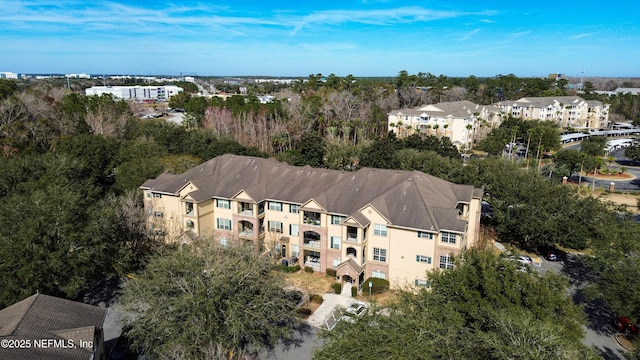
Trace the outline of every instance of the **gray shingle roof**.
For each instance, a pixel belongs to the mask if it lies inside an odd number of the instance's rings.
[[[0,359],[33,359],[37,360],[74,359],[90,359],[92,348],[79,348],[80,340],[93,342],[95,329],[102,329],[107,309],[59,298],[40,294],[36,294],[10,306],[0,311],[0,338],[5,339],[11,339],[32,340],[31,349],[16,349],[0,348]],[[32,341],[40,339],[71,340],[78,348],[63,348],[58,346],[47,348],[35,348]]]
[[[445,221],[443,217],[434,215],[433,208],[448,208],[454,210],[458,202],[469,203],[473,197],[481,197],[481,190],[465,185],[457,185],[424,173],[368,168],[364,168],[354,172],[349,172],[292,166],[269,159],[231,155],[226,154],[212,159],[182,174],[176,175],[163,174],[156,179],[145,182],[140,188],[161,192],[176,194],[190,181],[199,189],[190,193],[196,202],[215,197],[231,198],[243,190],[255,201],[274,200],[301,204],[313,199],[330,213],[349,215],[360,221],[365,221],[358,212],[369,203],[394,225],[420,229],[444,229],[460,231],[462,225],[455,221]]]

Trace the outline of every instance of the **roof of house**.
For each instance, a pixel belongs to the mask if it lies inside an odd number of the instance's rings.
[[[89,359],[93,349],[80,346],[80,341],[94,341],[95,330],[102,328],[107,309],[42,294],[35,294],[0,311],[0,338],[11,340],[30,340],[32,346],[28,349],[0,348],[0,359],[42,360],[69,359]],[[33,342],[37,340],[47,340],[49,339],[60,341],[58,345],[47,348],[38,348]],[[59,344],[68,344],[70,339],[77,348],[64,348]]]
[[[405,115],[418,116],[424,114],[434,117],[443,117],[466,118],[483,109],[490,111],[499,111],[499,108],[489,105],[479,105],[467,100],[461,100],[463,101],[446,102],[424,105],[416,108],[395,110],[391,111],[388,115]]]
[[[468,203],[475,197],[481,197],[482,191],[471,186],[457,185],[425,173],[369,168],[365,168],[352,172],[293,166],[270,159],[232,155],[219,156],[178,175],[161,174],[158,178],[146,181],[140,188],[177,195],[189,182],[198,188],[188,194],[197,202],[213,198],[231,198],[243,191],[256,202],[270,200],[301,204],[311,200],[330,213],[352,216],[360,222],[366,222],[360,213],[367,205],[371,205],[392,224],[405,227],[438,231],[442,229],[464,232],[466,221],[458,219],[457,212],[446,214],[438,208],[455,210],[458,203]]]
[[[524,97],[517,100],[507,100],[497,103],[503,105],[515,105],[538,108],[545,108],[552,105],[556,103],[562,104],[566,106],[572,104],[578,104],[582,102],[592,106],[602,106],[602,102],[595,100],[585,100],[578,96],[552,96],[548,97]]]

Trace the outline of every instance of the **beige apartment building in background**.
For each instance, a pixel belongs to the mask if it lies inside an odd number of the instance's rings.
[[[564,129],[569,128],[586,130],[591,129],[596,130],[608,127],[609,111],[609,105],[596,100],[585,100],[577,96],[558,96],[554,97],[524,97],[517,100],[506,100],[495,104],[507,115],[525,120],[531,120],[550,121],[556,123],[560,128]]]
[[[479,105],[467,100],[447,102],[426,105],[412,109],[406,109],[394,110],[388,113],[388,131],[394,132],[398,138],[404,138],[416,133],[441,137],[449,137],[452,143],[460,150],[471,149],[474,143],[480,140],[494,128],[499,126],[502,121],[501,109],[495,106],[487,105]]]
[[[270,159],[232,155],[221,155],[178,175],[166,173],[145,182],[142,186],[150,226],[169,241],[188,241],[188,234],[210,237],[224,244],[229,241],[242,240],[255,242],[272,255],[291,260],[320,272],[335,268],[338,280],[360,286],[369,277],[386,278],[394,288],[410,285],[427,286],[426,273],[434,269],[449,269],[453,267],[452,256],[460,254],[478,241],[482,190],[470,186],[454,184],[424,173],[366,168],[352,172],[293,166]]]

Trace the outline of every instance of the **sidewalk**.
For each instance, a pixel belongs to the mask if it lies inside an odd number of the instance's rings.
[[[324,327],[326,319],[331,315],[337,306],[346,308],[357,300],[351,297],[351,285],[347,282],[342,290],[341,294],[335,294],[327,293],[323,294],[323,302],[313,314],[307,319],[307,323],[312,326],[319,327]]]

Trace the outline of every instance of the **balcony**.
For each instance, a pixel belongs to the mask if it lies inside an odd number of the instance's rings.
[[[316,240],[304,239],[303,242],[303,246],[315,248],[320,248],[320,240]]]
[[[243,202],[239,202],[237,208],[238,214],[242,216],[252,217],[256,216],[254,214],[254,207],[252,203]]]
[[[252,229],[244,229],[240,231],[238,235],[239,235],[239,237],[249,238],[253,238],[254,237],[254,233]]]
[[[312,268],[315,272],[320,272],[320,258],[308,258],[310,259],[303,264],[305,265],[303,266]]]
[[[303,223],[307,225],[316,226],[321,226],[320,213],[315,212],[305,211],[304,214],[303,219]]]
[[[357,243],[357,235],[355,234],[347,234],[346,241],[349,242],[353,243]]]

